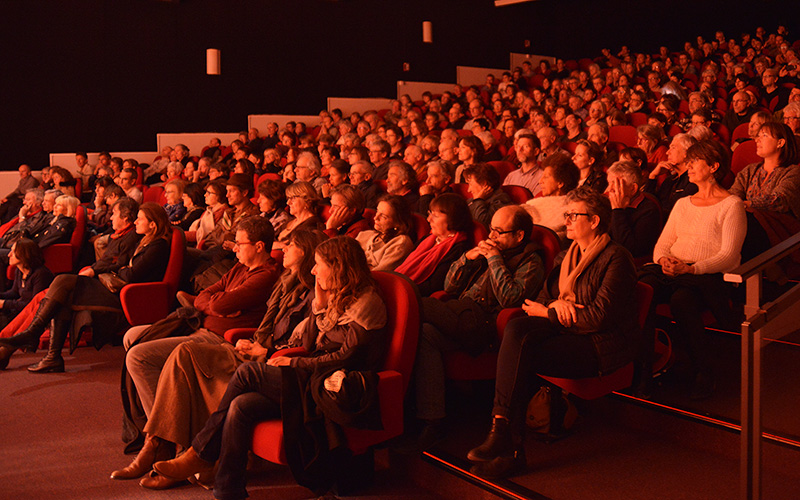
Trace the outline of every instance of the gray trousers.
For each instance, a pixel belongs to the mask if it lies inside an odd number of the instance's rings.
[[[201,328],[189,336],[171,337],[164,338],[138,344],[130,348],[126,355],[126,363],[128,371],[136,386],[145,413],[149,418],[154,401],[159,378],[164,365],[167,359],[175,348],[180,344],[187,341],[201,342],[213,344],[221,344],[226,342],[224,338],[204,328]],[[126,348],[132,343],[133,337],[137,337],[147,327],[133,327],[125,336],[123,342]]]

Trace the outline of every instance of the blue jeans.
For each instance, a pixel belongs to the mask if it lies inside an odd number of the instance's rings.
[[[200,458],[212,463],[219,460],[218,472],[215,479],[214,496],[220,500],[239,500],[247,497],[246,486],[246,471],[248,452],[251,446],[253,429],[258,423],[264,420],[280,417],[281,379],[281,369],[257,362],[249,362],[240,365],[231,380],[218,408],[209,418],[205,426],[194,439],[192,445]]]

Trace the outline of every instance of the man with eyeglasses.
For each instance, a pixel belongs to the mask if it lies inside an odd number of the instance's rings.
[[[800,134],[800,102],[791,102],[782,110],[783,116],[783,122],[792,129],[792,131],[796,136]]]
[[[372,178],[377,181],[387,180],[389,169],[389,159],[391,152],[391,146],[385,141],[379,139],[373,142],[369,146],[369,158],[374,167]]]
[[[123,398],[130,399],[132,409],[140,405],[145,415],[149,417],[156,399],[156,389],[162,369],[173,350],[183,342],[193,342],[211,344],[222,344],[226,342],[223,336],[228,329],[257,326],[266,312],[266,303],[272,289],[280,274],[279,265],[270,257],[275,230],[267,219],[255,216],[242,221],[235,233],[234,244],[237,262],[222,278],[195,297],[180,291],[178,297],[181,304],[199,311],[201,319],[195,328],[173,327],[172,336],[148,341],[146,336],[160,328],[163,333],[167,321],[174,321],[171,316],[155,324],[133,327],[124,335],[123,344],[127,350],[125,366],[137,391]],[[132,479],[142,475],[141,465],[134,461],[131,466],[112,472],[113,479]],[[141,485],[148,488],[155,487],[160,478],[152,478]],[[156,442],[148,446],[158,446],[160,437],[151,436]],[[140,431],[144,430],[144,422],[135,422]]]
[[[722,124],[732,133],[740,124],[749,122],[750,118],[755,111],[751,105],[749,95],[744,91],[739,91],[734,94],[731,102],[731,106],[726,113],[723,119]]]
[[[414,447],[423,450],[433,445],[443,437],[443,421],[445,417],[445,380],[443,358],[445,352],[460,350],[477,356],[496,341],[496,316],[503,308],[520,307],[524,300],[533,298],[539,293],[545,278],[543,261],[537,251],[540,247],[529,240],[534,224],[526,211],[518,205],[499,208],[492,217],[489,237],[467,252],[451,265],[445,280],[445,290],[453,299],[443,301],[428,297],[422,299],[423,322],[415,364],[417,416],[425,425]]]

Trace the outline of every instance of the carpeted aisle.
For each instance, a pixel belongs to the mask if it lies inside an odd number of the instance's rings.
[[[122,454],[121,427],[121,406],[119,392],[119,369],[124,352],[122,347],[107,347],[100,351],[90,348],[80,348],[71,356],[66,356],[66,374],[29,374],[25,368],[39,360],[43,352],[32,354],[17,353],[12,359],[7,370],[0,372],[0,499],[60,500],[83,499],[212,499],[212,493],[189,484],[166,492],[147,490],[138,486],[138,481],[116,481],[109,479],[110,472],[129,463],[132,457]],[[262,468],[253,474],[248,489],[252,499],[275,499],[288,500],[314,498],[310,491],[296,485],[287,468],[264,463]],[[375,485],[358,498],[414,498],[435,499],[405,478],[393,475],[390,468],[377,471]]]

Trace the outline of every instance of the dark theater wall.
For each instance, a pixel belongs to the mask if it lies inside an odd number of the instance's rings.
[[[151,0],[72,0],[65,2],[34,0],[0,0],[0,110],[0,169],[15,169],[22,161],[41,169],[49,152],[154,149],[156,132],[237,131],[245,126],[248,113],[313,113],[325,107],[327,96],[394,96],[396,80],[454,82],[456,65],[505,67],[509,51],[524,52],[523,39],[531,40],[531,52],[566,57],[596,56],[604,45],[616,50],[624,43],[634,50],[655,51],[662,43],[674,48],[700,33],[709,38],[718,27],[731,37],[761,24],[771,31],[780,22],[797,19],[792,1],[705,2],[594,0],[547,0],[496,9],[491,0],[185,0],[170,2]],[[211,46],[222,50],[222,76],[205,76],[205,49]],[[421,21],[433,21],[434,45],[421,42]],[[402,72],[402,62],[410,62],[411,72]]]

